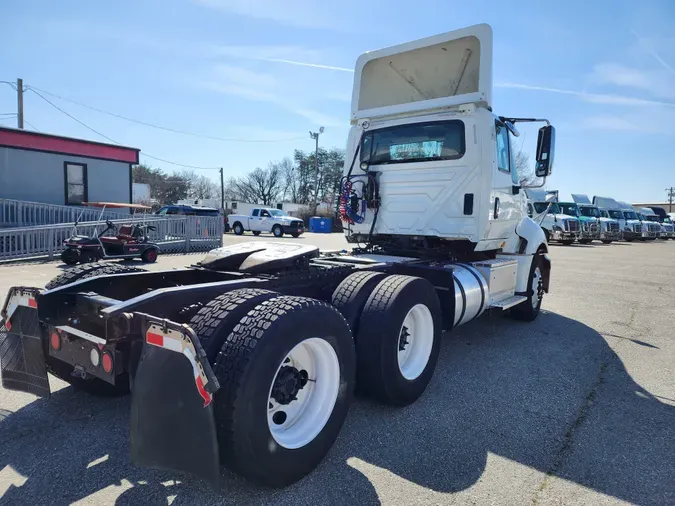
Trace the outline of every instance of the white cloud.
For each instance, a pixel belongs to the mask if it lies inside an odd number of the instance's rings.
[[[620,87],[631,88],[646,92],[655,97],[660,99],[675,100],[675,75],[666,69],[650,70],[642,70],[612,63],[603,63],[595,66],[591,79],[594,83],[602,85],[610,85]]]
[[[347,127],[348,125],[347,119],[339,118],[334,117],[312,109],[296,109],[292,112],[304,117],[316,125],[330,127]]]
[[[575,96],[587,102],[602,104],[617,105],[636,106],[655,105],[669,107],[675,107],[675,102],[670,102],[638,98],[613,94],[608,94],[590,93],[582,91],[557,88],[553,87],[507,82],[497,82],[494,87],[503,88],[508,88],[535,91],[540,91]]]

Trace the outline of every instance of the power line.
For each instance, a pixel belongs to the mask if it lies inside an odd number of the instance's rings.
[[[89,130],[115,144],[122,145],[122,144],[84,123],[66,111],[62,109],[46,98],[37,91],[31,88],[30,90],[56,109]],[[159,161],[173,165],[188,168],[204,170],[220,170],[216,167],[202,167],[184,164],[179,163],[156,157],[147,153],[140,153],[144,156]]]
[[[33,125],[29,122],[24,119],[24,123],[25,123],[29,126],[34,130],[39,133],[41,131],[38,129]]]
[[[77,105],[100,113],[149,127],[174,133],[212,140],[227,142],[260,143],[270,143],[285,142],[304,139],[304,136],[282,139],[259,140],[255,139],[227,138],[196,133],[155,124],[107,111],[91,106],[82,103],[53,93],[42,89],[31,86],[26,86],[26,88],[36,92],[36,90],[51,96]]]

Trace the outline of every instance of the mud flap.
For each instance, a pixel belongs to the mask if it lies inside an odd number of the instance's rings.
[[[144,343],[132,387],[131,440],[131,459],[137,465],[161,469],[184,471],[202,478],[218,487],[220,469],[215,420],[211,401],[219,386],[197,337],[188,326],[136,313],[133,319],[140,318]]]
[[[39,288],[12,287],[9,292],[4,306],[2,310],[2,319],[0,323],[0,368],[2,380],[2,386],[7,389],[29,393],[42,397],[50,397],[50,389],[47,375],[41,329],[39,321],[36,298],[39,293]]]

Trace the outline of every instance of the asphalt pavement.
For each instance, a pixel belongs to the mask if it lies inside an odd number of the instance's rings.
[[[0,389],[0,504],[142,504],[146,505],[217,504],[391,504],[395,505],[458,504],[675,504],[675,242],[621,243],[549,247],[553,265],[551,293],[544,298],[543,312],[535,323],[516,322],[493,313],[445,335],[435,376],[425,394],[414,404],[403,409],[389,408],[361,399],[355,400],[338,441],[317,471],[285,490],[263,490],[224,470],[219,491],[185,474],[137,468],[129,460],[129,398],[107,399],[80,394],[56,378],[50,378],[53,394],[50,400]],[[42,286],[62,271],[58,263],[33,263],[0,266],[0,292],[3,297],[10,285]],[[341,235],[306,235],[294,241],[333,250],[347,247]],[[153,269],[173,268],[198,261],[202,255],[163,255]],[[247,240],[272,240],[227,234],[225,244]]]

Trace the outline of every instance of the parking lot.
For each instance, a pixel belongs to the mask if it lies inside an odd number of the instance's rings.
[[[433,381],[419,402],[400,410],[357,399],[335,446],[319,468],[304,480],[282,491],[258,488],[224,470],[220,490],[215,491],[202,482],[182,474],[137,468],[129,461],[129,398],[105,399],[78,393],[56,378],[49,378],[54,392],[49,400],[0,389],[0,504],[291,504],[604,504],[620,502],[675,505],[675,240],[644,243],[619,243],[549,247],[553,266],[551,293],[544,298],[543,313],[531,324],[509,320],[498,314],[487,315],[446,335]],[[3,299],[10,285],[42,286],[62,271],[60,264],[35,262],[0,266],[0,295]],[[295,240],[333,250],[347,247],[341,235],[307,235]],[[152,269],[173,268],[198,261],[202,255],[162,256]],[[247,240],[272,240],[227,234],[225,244]]]

